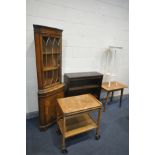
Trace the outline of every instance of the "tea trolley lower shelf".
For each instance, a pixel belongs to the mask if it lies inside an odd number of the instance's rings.
[[[71,137],[75,135],[89,131],[93,129],[96,129],[96,139],[98,140],[100,137],[99,131],[100,125],[101,116],[102,112],[102,103],[97,100],[93,95],[89,94],[87,94],[83,95],[75,96],[63,98],[58,99],[57,116],[57,123],[59,132],[62,134],[62,151],[63,153],[67,153],[67,150],[65,146],[65,139]],[[91,112],[93,111],[97,111],[98,113],[97,119],[96,120],[91,116]]]

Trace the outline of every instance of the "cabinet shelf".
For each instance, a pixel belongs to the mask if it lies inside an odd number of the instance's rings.
[[[59,52],[53,52],[55,53],[47,52],[43,52],[43,55],[49,54],[47,55],[58,54],[62,54]]]
[[[89,89],[98,88],[100,86],[96,85],[84,85],[86,86],[81,86],[70,88],[69,87],[69,91],[80,90]]]
[[[43,71],[47,71],[56,70],[59,68],[59,64],[58,66],[54,67],[49,66],[51,67],[45,67],[44,66]]]
[[[60,84],[59,79],[55,80],[57,82],[53,82],[50,78],[50,80],[46,80],[44,83],[46,86],[47,84],[46,88],[56,85]]]
[[[81,114],[83,115],[73,117],[71,118],[66,119],[66,127],[65,138],[67,138],[78,134],[81,133],[97,128],[97,125],[94,121],[89,115],[90,114]],[[61,133],[63,133],[63,121],[61,118],[58,122],[58,123]]]

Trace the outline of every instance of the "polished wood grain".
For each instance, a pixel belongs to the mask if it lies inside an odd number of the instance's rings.
[[[93,95],[89,94],[83,94],[85,95],[81,95],[70,97],[62,98],[58,99],[58,101],[59,105],[63,112],[63,113],[68,114],[77,112],[82,111],[83,111],[96,108],[101,106],[101,104]]]
[[[91,118],[88,114],[82,114],[81,116],[73,117],[66,120],[66,125],[65,138],[67,138],[81,133],[97,128],[97,125],[96,124]],[[63,133],[63,121],[61,118],[58,122],[58,124],[62,133]]]
[[[101,88],[107,91],[113,91],[118,90],[123,88],[127,88],[128,86],[122,83],[116,81],[112,81],[110,84],[110,88],[109,86],[109,82],[106,82],[102,84]]]

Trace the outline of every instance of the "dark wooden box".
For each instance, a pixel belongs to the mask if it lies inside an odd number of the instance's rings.
[[[100,97],[101,87],[103,76],[103,74],[96,72],[79,72],[75,73],[65,73],[64,75],[65,91],[65,96],[72,96],[84,94],[90,93],[99,99]]]

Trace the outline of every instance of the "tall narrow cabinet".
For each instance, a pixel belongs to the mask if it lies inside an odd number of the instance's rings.
[[[64,96],[64,86],[61,82],[61,70],[62,50],[62,30],[54,28],[47,27],[39,25],[33,25],[34,31],[35,48],[36,58],[37,77],[38,79],[38,99],[39,119],[39,125],[41,130],[46,129],[52,124],[56,121],[56,114],[57,98],[60,98]]]

